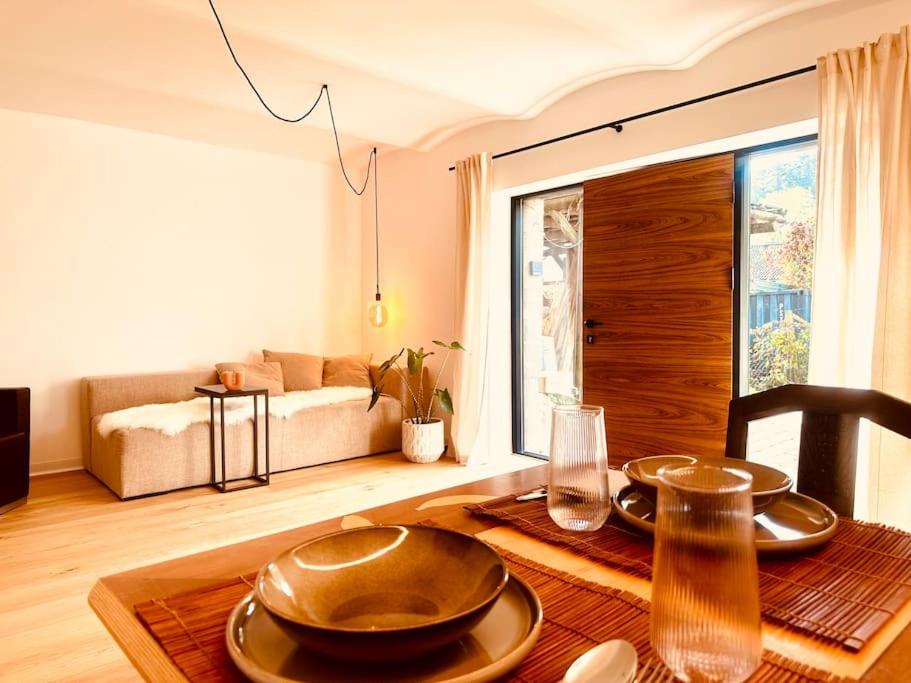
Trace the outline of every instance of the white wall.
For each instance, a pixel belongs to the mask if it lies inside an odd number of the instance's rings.
[[[337,166],[230,149],[51,116],[0,110],[0,385],[32,387],[32,472],[81,466],[78,413],[78,379],[86,375],[161,371],[210,366],[218,361],[254,358],[262,347],[341,354],[361,349],[360,223],[340,183]]]
[[[390,304],[391,322],[380,330],[364,326],[363,347],[380,353],[392,352],[404,345],[427,345],[431,339],[454,334],[455,175],[447,170],[458,159],[480,151],[498,152],[809,65],[825,52],[862,43],[911,21],[911,4],[905,0],[846,0],[772,23],[727,44],[689,70],[647,72],[610,79],[575,92],[531,120],[489,123],[457,134],[429,152],[393,151],[380,154],[380,198],[382,281],[384,298]],[[811,74],[628,124],[620,135],[608,130],[495,161],[494,188],[503,194],[516,187],[537,183],[541,189],[565,184],[568,173],[578,180],[582,171],[621,165],[624,161],[816,118],[816,78]],[[364,246],[362,301],[366,307],[373,295],[373,218],[370,210],[363,213]],[[502,212],[494,230],[509,232],[508,212]],[[592,178],[605,172],[592,170]]]

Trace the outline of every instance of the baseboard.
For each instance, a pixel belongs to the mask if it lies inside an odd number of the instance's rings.
[[[30,476],[50,474],[80,470],[84,469],[81,459],[78,460],[70,459],[59,460],[35,463],[31,463],[30,472]]]

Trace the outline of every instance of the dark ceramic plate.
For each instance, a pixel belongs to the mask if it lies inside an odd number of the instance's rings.
[[[825,544],[835,534],[838,519],[834,512],[824,504],[809,497],[795,492],[788,492],[781,500],[754,517],[757,550],[762,553],[785,553],[806,551]],[[612,499],[613,508],[623,520],[632,526],[650,535],[654,535],[655,517],[655,505],[631,484],[616,492]]]
[[[782,499],[792,486],[792,480],[788,475],[773,468],[750,461],[727,458],[713,458],[690,455],[662,455],[642,458],[624,463],[622,470],[630,481],[646,498],[655,504],[657,497],[657,472],[664,465],[701,463],[747,471],[753,476],[753,503],[754,513],[758,514]]]
[[[394,660],[418,656],[456,641],[476,625],[491,608],[508,581],[506,566],[494,549],[470,535],[446,529],[417,526],[371,526],[329,534],[290,549],[272,560],[259,572],[254,587],[257,599],[293,639],[315,651],[343,659]]]
[[[543,615],[540,602],[531,588],[515,576],[511,576],[506,587],[488,613],[462,638],[426,656],[388,663],[345,661],[329,658],[302,647],[281,628],[251,592],[233,610],[226,627],[226,645],[232,660],[247,677],[258,683],[413,683],[421,682],[476,683],[498,680],[519,665],[534,647],[540,633]]]

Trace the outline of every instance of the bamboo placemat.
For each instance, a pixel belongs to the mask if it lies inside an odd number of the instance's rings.
[[[538,643],[510,679],[515,682],[536,683],[559,681],[574,659],[596,644],[612,638],[623,638],[633,643],[643,664],[653,656],[649,640],[649,602],[629,593],[597,585],[557,571],[501,549],[511,572],[527,580],[542,601],[545,617]],[[225,626],[231,609],[250,591],[253,574],[207,587],[136,605],[139,619],[189,680],[222,683],[231,683],[245,679],[231,662],[225,646]],[[847,680],[766,651],[760,667],[750,680],[765,683],[776,681],[799,683],[814,681],[833,683]]]
[[[840,518],[835,537],[823,548],[809,554],[760,559],[760,594],[763,618],[854,652],[859,651],[897,612],[911,597],[911,534],[887,527]],[[652,540],[629,528],[613,515],[605,526],[594,532],[569,532],[560,528],[550,519],[544,499],[519,502],[511,495],[493,501],[465,506],[472,513],[495,518],[541,540],[569,547],[587,557],[637,577],[651,579]]]

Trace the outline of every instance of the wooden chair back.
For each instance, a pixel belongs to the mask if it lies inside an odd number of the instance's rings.
[[[746,459],[748,423],[758,419],[791,412],[803,412],[799,449],[797,490],[825,503],[840,515],[853,516],[859,420],[864,418],[906,438],[911,438],[911,404],[874,390],[848,389],[809,385],[787,385],[731,400],[729,408],[725,457]]]

